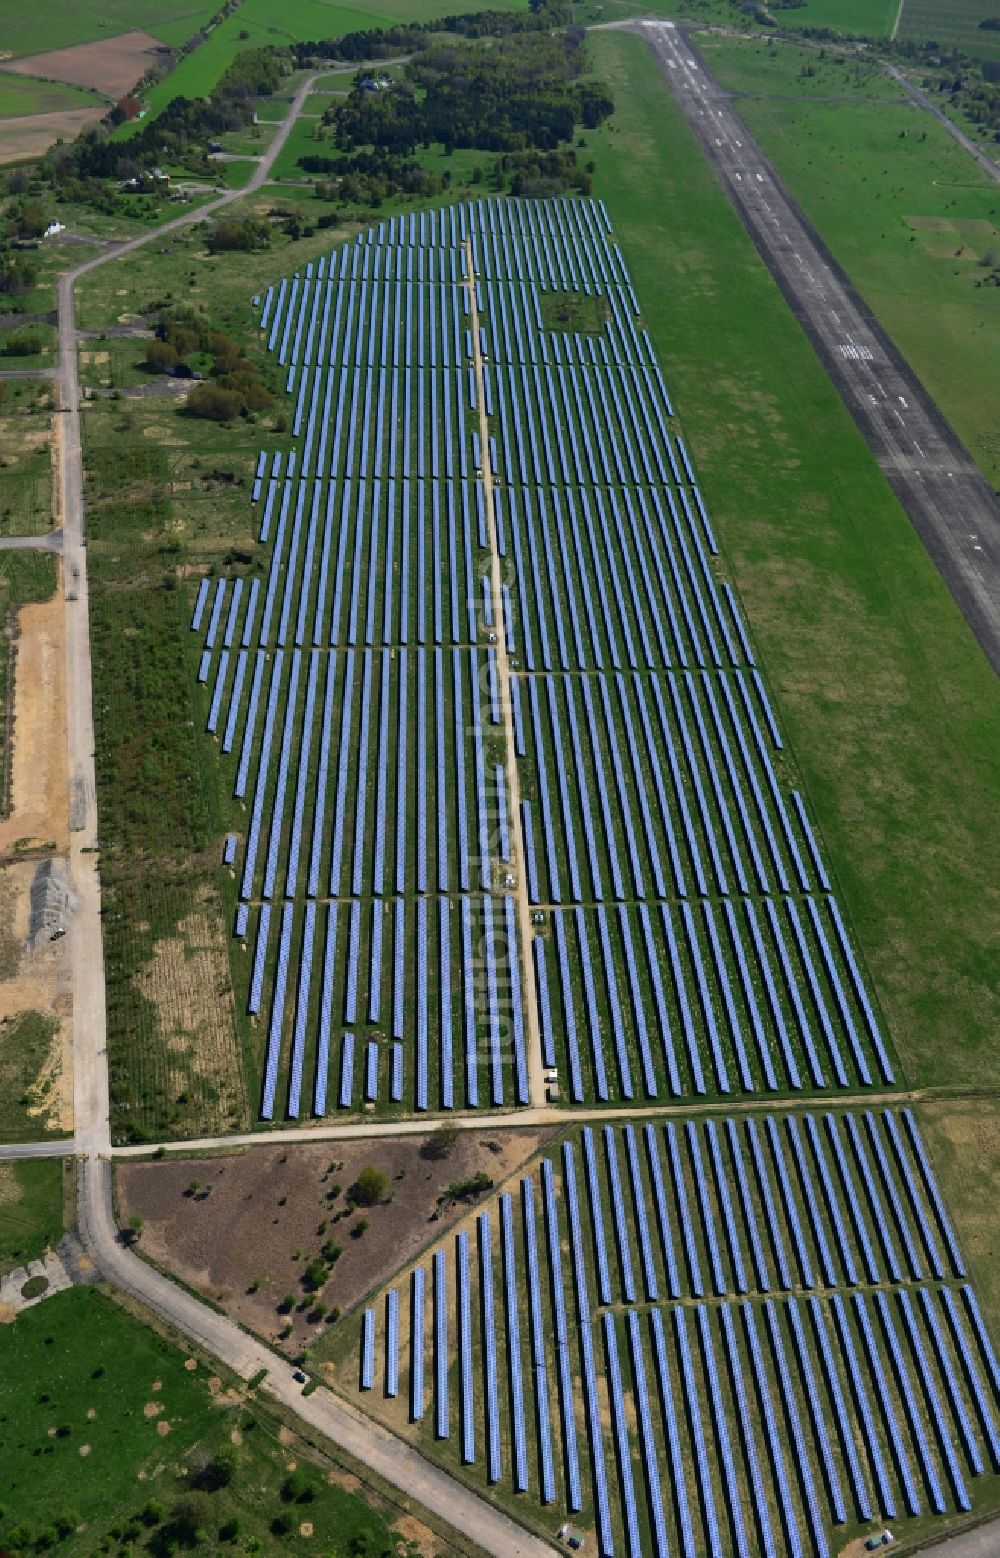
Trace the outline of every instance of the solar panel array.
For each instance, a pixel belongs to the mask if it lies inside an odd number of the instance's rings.
[[[244,820],[232,862],[238,886],[237,935],[248,940],[248,1008],[266,1029],[262,1115],[355,1107],[439,1109],[528,1103],[527,1039],[536,1002],[546,1064],[560,1064],[572,1103],[863,1086],[893,1081],[892,1063],[772,709],[621,253],[600,201],[482,201],[386,221],[266,291],[259,316],[268,349],[286,371],[294,449],[260,452],[252,490],[266,573],[201,582],[193,610],[207,714]],[[551,328],[553,299],[588,312],[587,328]],[[535,910],[531,948],[522,945],[516,894]],[[471,360],[477,326],[484,360]]]
[[[452,1438],[470,1473],[539,1504],[546,1516],[595,1531],[598,1552],[630,1555],[830,1554],[871,1523],[970,1510],[977,1478],[1000,1470],[1000,1371],[911,1111],[883,1110],[707,1118],[684,1124],[638,1123],[577,1131],[464,1229],[433,1253],[435,1315],[413,1306],[376,1339],[388,1356],[383,1377],[412,1383],[399,1391],[413,1422],[425,1413],[424,1355],[434,1355],[435,1437]],[[446,1354],[436,1315],[458,1314],[458,1337]],[[361,1376],[374,1309],[361,1328]]]

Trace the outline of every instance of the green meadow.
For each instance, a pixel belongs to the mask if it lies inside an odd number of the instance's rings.
[[[281,1554],[290,1550],[368,1554],[413,1551],[392,1529],[393,1515],[361,1492],[349,1492],[291,1440],[280,1442],[277,1423],[197,1360],[141,1323],[95,1288],[84,1287],[58,1294],[23,1312],[13,1324],[0,1327],[0,1543],[16,1552],[54,1549],[65,1555],[117,1552],[236,1551]]]
[[[794,748],[835,862],[839,892],[850,911],[911,1085],[995,1089],[1000,1065],[994,1038],[1000,1018],[992,929],[1000,902],[1000,835],[983,824],[1000,807],[1000,687],[905,515],[719,187],[640,38],[610,32],[592,40],[596,67],[610,80],[618,106],[615,118],[594,140],[598,164],[596,191],[606,200],[647,318]]]

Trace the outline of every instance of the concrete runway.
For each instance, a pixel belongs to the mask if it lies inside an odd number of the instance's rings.
[[[843,399],[994,669],[1000,674],[1000,503],[967,451],[782,184],[727,96],[713,79],[683,30],[668,22],[645,20],[631,24],[653,50],[668,84],[753,241]]]

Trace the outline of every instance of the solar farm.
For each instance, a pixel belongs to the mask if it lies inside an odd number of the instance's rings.
[[[971,1510],[977,1479],[1000,1468],[1000,1371],[916,1125],[908,1109],[764,1114],[580,1128],[364,1309],[338,1373],[366,1406],[479,1486],[526,1508],[526,1519],[551,1529],[566,1520],[604,1555],[831,1554],[860,1531],[897,1521]]]
[[[531,1108],[565,1133],[331,1333],[338,1387],[461,1477],[550,1534],[563,1522],[603,1555],[828,1554],[884,1525],[972,1511],[978,1482],[1000,1472],[1000,1370],[914,1114],[897,1099],[894,1060],[809,802],[800,785],[667,388],[602,202],[483,200],[382,221],[257,298],[263,340],[285,374],[293,448],[260,451],[251,496],[263,567],[202,579],[192,606],[200,699],[235,801],[222,856],[238,948],[233,961],[259,1068],[260,1122],[366,1112],[376,1117]]]
[[[202,580],[193,609],[206,721],[230,778],[241,824],[224,844],[237,895],[233,931],[245,948],[245,1005],[260,1034],[259,1110],[263,1121],[369,1108],[381,1114],[543,1104],[542,1068],[557,1067],[563,1102],[596,1105],[882,1087],[894,1083],[893,1059],[773,707],[607,213],[598,200],[481,201],[388,220],[271,288],[258,302],[266,346],[286,373],[294,449],[260,452],[252,494],[266,574]],[[589,330],[549,328],[553,301],[586,299],[598,324]]]

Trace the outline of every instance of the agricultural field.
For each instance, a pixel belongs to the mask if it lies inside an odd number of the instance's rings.
[[[808,84],[817,101],[789,100],[773,95],[770,53],[763,45],[716,39],[707,41],[706,58],[720,82],[744,92],[739,110],[789,188],[963,440],[993,486],[1000,486],[1000,455],[994,401],[983,393],[1000,347],[1000,289],[979,284],[1000,261],[1000,189],[930,115],[907,103],[865,103],[854,91],[851,68],[813,59],[812,52],[783,47],[784,79],[790,66],[812,64],[818,73]],[[850,107],[823,101],[823,94],[849,96]]]
[[[826,28],[849,35],[879,38],[886,38],[891,34],[900,0],[806,0],[805,4],[777,13],[782,27],[795,29],[799,27]]]
[[[253,488],[267,577],[231,568],[191,589],[203,715],[239,809],[222,853],[231,884],[237,998],[267,1033],[258,1110],[264,1120],[367,1106],[424,1110],[528,1103],[535,1031],[572,1104],[893,1083],[894,1065],[731,583],[607,216],[595,202],[480,202],[390,221],[265,292],[260,323],[293,397],[292,452],[261,452]],[[599,290],[605,301],[585,329],[547,328],[541,303]]]
[[[324,1462],[250,1398],[200,1360],[161,1337],[94,1288],[82,1287],[52,1296],[0,1328],[0,1535],[4,1548],[18,1553],[54,1549],[71,1556],[104,1551],[248,1551],[279,1555],[292,1543],[366,1554],[414,1551],[409,1538],[432,1543],[432,1535],[415,1521],[398,1521],[398,1513],[329,1461]]]
[[[81,89],[55,82],[17,76],[8,71],[0,70],[0,120],[16,117],[58,113],[69,110],[92,107],[99,113],[106,111],[106,103],[94,94]]]
[[[760,1115],[576,1130],[414,1265],[318,1346],[334,1384],[459,1475],[550,1533],[567,1518],[601,1554],[721,1553],[782,1550],[828,1555],[891,1521],[898,1539],[926,1536],[945,1518],[991,1508],[998,1491],[1000,1368],[912,1111],[880,1109],[858,1113]]]
[[[933,40],[945,46],[951,45],[970,55],[993,61],[1000,59],[1000,32],[980,28],[982,20],[996,17],[1000,14],[994,0],[902,0],[898,35],[900,39],[920,42]]]
[[[38,1258],[61,1240],[64,1227],[64,1175],[69,1172],[59,1159],[0,1161],[0,1275]]]
[[[110,39],[134,29],[142,29],[170,46],[178,46],[192,36],[219,8],[213,0],[102,0],[54,0],[42,13],[25,6],[4,20],[3,50],[17,58],[50,50]]]
[[[112,101],[128,92],[154,63],[162,62],[165,51],[154,37],[135,29],[105,41],[58,48],[7,63],[6,71],[56,81],[96,90]]]

